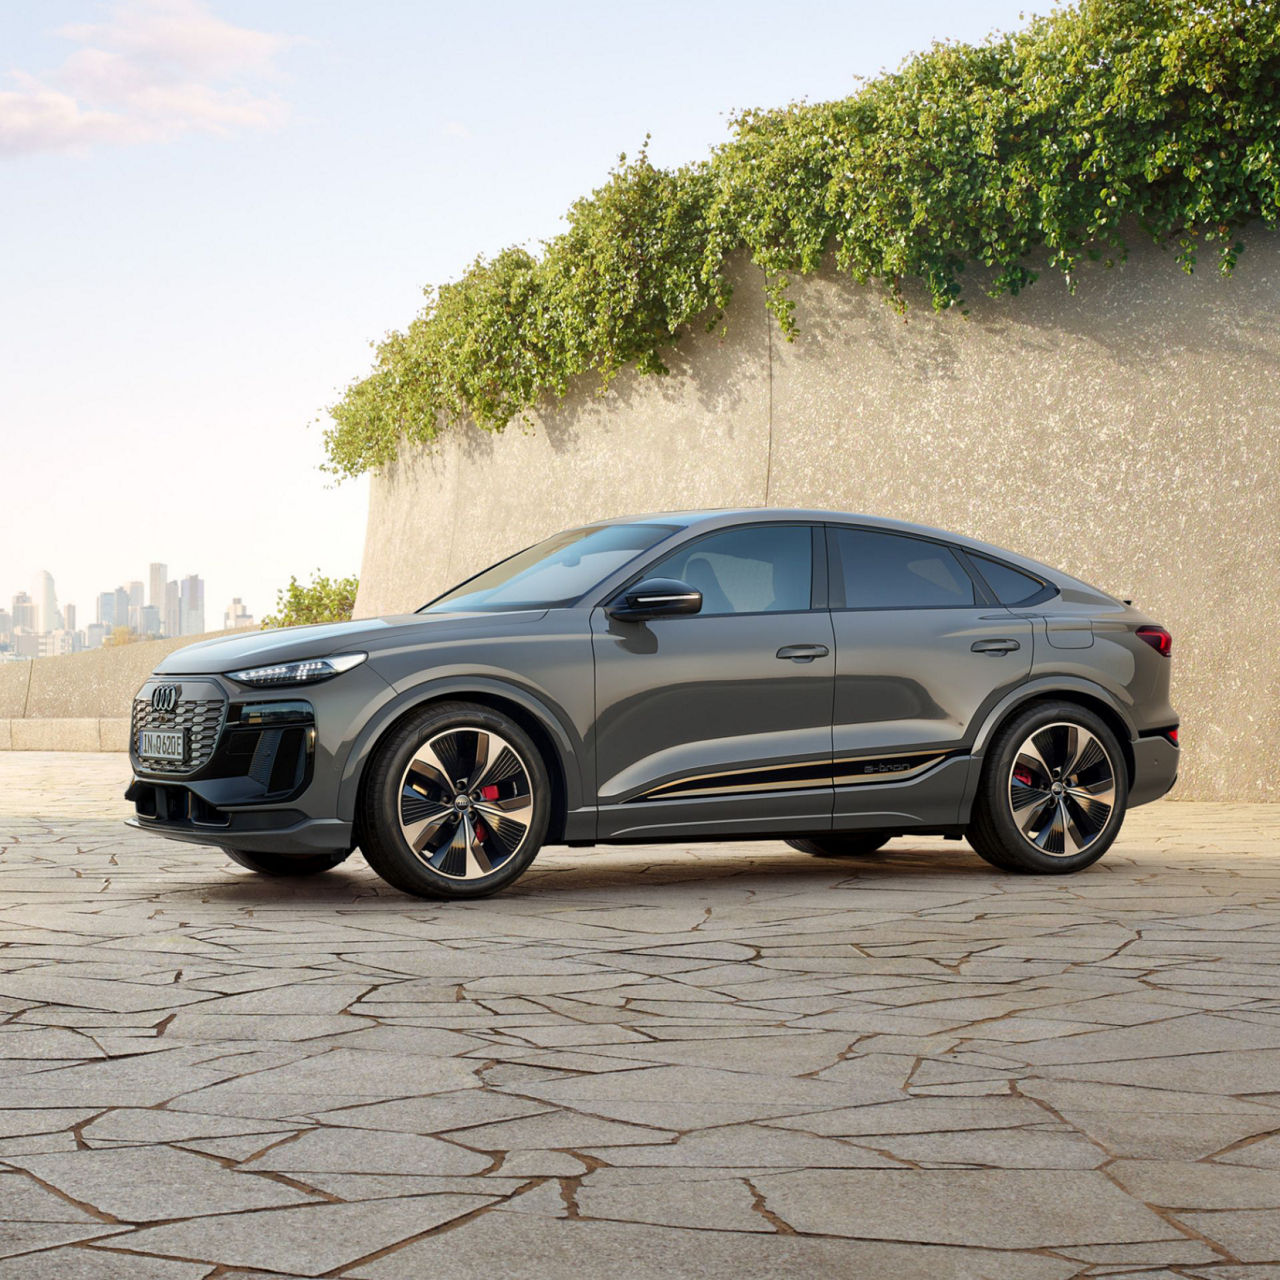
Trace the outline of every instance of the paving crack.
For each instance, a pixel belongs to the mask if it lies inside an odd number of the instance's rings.
[[[753,1199],[751,1209],[770,1223],[775,1233],[785,1235],[794,1235],[798,1234],[795,1229],[778,1215],[768,1208],[764,1195],[750,1178],[743,1178],[743,1182]]]

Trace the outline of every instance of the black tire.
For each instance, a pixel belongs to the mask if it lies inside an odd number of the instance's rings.
[[[325,872],[339,865],[350,856],[351,851],[296,856],[239,850],[224,846],[223,850],[232,861],[247,869],[266,876],[291,878],[311,876]]]
[[[1103,856],[1119,834],[1128,802],[1128,772],[1121,744],[1111,727],[1093,711],[1066,701],[1034,703],[1000,728],[987,750],[966,838],[984,860],[1002,870],[1026,874],[1068,874],[1086,868]]]
[[[359,817],[360,847],[369,864],[384,881],[410,895],[440,899],[474,899],[506,888],[525,871],[538,853],[546,834],[552,799],[547,767],[530,736],[511,718],[479,703],[443,702],[430,705],[396,725],[377,749],[363,787]],[[419,853],[410,845],[410,834],[425,841]],[[485,777],[496,778],[500,780],[479,785]],[[483,748],[486,765],[477,759]]]
[[[785,843],[801,852],[821,857],[863,857],[871,855],[879,850],[892,838],[891,834],[877,831],[867,831],[828,835],[817,837],[789,839]]]

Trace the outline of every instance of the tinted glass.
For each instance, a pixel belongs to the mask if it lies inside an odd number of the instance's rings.
[[[493,566],[445,594],[420,611],[489,611],[560,607],[575,602],[605,578],[676,530],[676,525],[615,525],[562,532]]]
[[[1046,584],[1041,580],[1010,566],[983,556],[972,555],[978,570],[1002,605],[1019,605],[1030,601],[1044,590]]]
[[[976,602],[973,582],[953,552],[945,546],[915,538],[868,530],[836,529],[833,537],[837,563],[833,568],[838,588],[843,583],[845,608],[911,608],[973,606]]]
[[[714,534],[685,547],[652,568],[647,576],[677,578],[697,588],[703,595],[702,615],[803,611],[811,608],[812,538],[809,526],[754,526]]]

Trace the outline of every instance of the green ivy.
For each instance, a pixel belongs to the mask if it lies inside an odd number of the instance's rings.
[[[670,171],[624,157],[603,186],[569,210],[567,231],[546,243],[539,257],[517,247],[475,262],[460,281],[427,291],[427,305],[405,332],[392,334],[378,349],[376,367],[334,406],[325,439],[329,471],[348,477],[394,460],[403,442],[430,442],[444,426],[466,419],[495,431],[587,373],[603,388],[626,365],[648,374],[666,373],[663,354],[690,324],[718,325],[729,302],[727,259],[743,252],[764,271],[769,306],[789,336],[795,327],[788,285],[832,257],[838,270],[859,283],[875,283],[902,309],[907,281],[921,281],[937,311],[963,304],[965,268],[979,264],[985,293],[1013,295],[1036,280],[1038,261],[1070,278],[1082,260],[1123,257],[1128,227],[1174,249],[1184,270],[1193,269],[1200,244],[1213,243],[1220,270],[1230,273],[1241,250],[1238,228],[1253,219],[1275,228],[1280,215],[1280,8],[1279,0],[1088,0],[982,45],[938,44],[841,101],[745,112],[734,118],[732,138],[705,162]]]
[[[351,620],[359,581],[355,576],[339,579],[331,579],[320,574],[317,569],[310,583],[302,584],[292,575],[288,587],[278,590],[275,612],[262,619],[262,628],[266,629]]]

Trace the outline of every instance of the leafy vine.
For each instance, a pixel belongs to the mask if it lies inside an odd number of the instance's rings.
[[[571,206],[565,231],[533,254],[516,247],[476,261],[460,280],[429,290],[420,316],[379,345],[374,371],[348,387],[325,434],[328,470],[345,477],[389,464],[405,442],[427,443],[449,424],[465,419],[496,431],[543,400],[564,396],[572,380],[589,373],[604,386],[625,366],[646,374],[666,373],[663,355],[690,324],[719,324],[731,299],[725,263],[742,252],[764,271],[769,306],[788,336],[796,328],[788,284],[828,261],[856,282],[879,284],[892,304],[905,309],[905,282],[920,281],[938,311],[963,304],[965,267],[980,263],[986,292],[1015,294],[1036,280],[1035,261],[1070,276],[1083,259],[1123,257],[1126,227],[1174,247],[1183,269],[1192,270],[1201,244],[1213,243],[1220,271],[1230,273],[1242,248],[1238,230],[1249,221],[1275,227],[1280,216],[1280,8],[1279,0],[1087,0],[981,45],[938,44],[843,100],[744,112],[734,118],[731,138],[704,162],[668,171],[624,156],[601,188]]]

